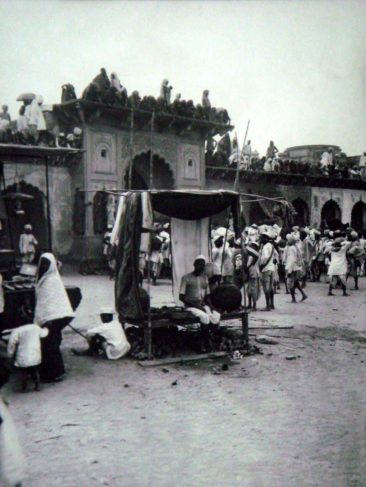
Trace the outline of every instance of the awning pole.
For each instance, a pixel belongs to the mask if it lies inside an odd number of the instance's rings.
[[[243,303],[244,311],[242,317],[243,344],[246,349],[250,348],[249,347],[249,323],[247,307],[247,302],[245,276],[244,245],[243,233],[240,227],[240,240],[241,254],[242,264],[241,269],[242,273],[243,291]],[[241,214],[242,214],[240,198],[238,202],[239,209],[240,221],[242,221]]]
[[[129,172],[128,187],[131,191],[132,187],[132,173],[133,165],[134,145],[134,111],[132,107],[131,109],[131,113],[130,134],[130,159]]]
[[[147,348],[148,360],[152,360],[152,334],[151,311],[151,284],[150,259],[151,245],[152,235],[150,232],[150,245],[148,251],[147,280],[147,290],[149,298],[148,303],[148,311],[147,334]]]
[[[152,189],[153,187],[153,144],[154,126],[155,112],[152,113],[151,123],[150,142],[150,152],[149,171],[149,188]]]
[[[52,235],[51,214],[50,208],[49,187],[49,161],[47,155],[45,158],[45,166],[46,188],[46,193],[47,213],[47,217],[48,239],[48,249],[51,253],[52,251]]]

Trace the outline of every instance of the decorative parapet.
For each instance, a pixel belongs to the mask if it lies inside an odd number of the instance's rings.
[[[239,181],[250,182],[259,182],[285,185],[335,188],[354,189],[366,190],[366,180],[356,179],[334,178],[321,175],[317,176],[273,172],[255,171],[245,171],[241,170],[239,173]],[[234,168],[211,166],[206,166],[206,176],[221,179],[234,181],[237,173],[236,169]]]

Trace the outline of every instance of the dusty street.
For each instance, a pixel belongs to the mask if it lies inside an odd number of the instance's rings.
[[[260,345],[263,354],[244,358],[238,361],[212,360],[183,365],[170,365],[164,373],[161,367],[143,368],[129,358],[117,362],[74,356],[71,351],[72,346],[83,346],[83,339],[70,330],[64,332],[63,351],[68,374],[63,382],[53,385],[44,385],[41,392],[18,393],[19,384],[15,375],[6,391],[28,460],[28,477],[24,487],[150,486],[154,487],[231,486],[275,487],[300,486],[366,486],[366,372],[366,322],[364,317],[366,278],[361,278],[361,291],[350,291],[350,297],[328,297],[325,283],[308,285],[309,300],[293,306],[283,289],[276,298],[277,308],[273,313],[259,312],[250,315],[250,326],[277,325],[293,325],[294,329],[276,330],[250,329],[252,342],[256,333],[278,336],[278,345]],[[64,272],[64,282],[81,286],[84,297],[73,325],[82,328],[95,324],[100,307],[111,304],[113,297],[113,283],[105,276],[81,276]],[[155,287],[153,304],[168,302],[170,297],[168,284]],[[226,372],[220,368],[224,362],[230,366]],[[285,360],[287,355],[295,355],[295,360]]]

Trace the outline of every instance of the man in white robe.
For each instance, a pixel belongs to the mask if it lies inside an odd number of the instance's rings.
[[[86,337],[89,343],[89,348],[85,351],[81,352],[77,350],[72,351],[77,355],[105,355],[107,359],[112,360],[120,359],[128,353],[131,347],[127,340],[121,324],[118,319],[114,318],[114,310],[109,308],[103,308],[100,313],[101,323],[98,325],[86,331]]]

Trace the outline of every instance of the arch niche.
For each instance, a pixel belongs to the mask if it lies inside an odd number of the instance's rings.
[[[24,211],[24,215],[16,215],[14,209],[14,202],[11,200],[7,200],[7,205],[9,224],[9,229],[11,233],[12,240],[15,251],[19,253],[19,240],[25,224],[31,224],[33,228],[33,233],[38,242],[38,253],[48,249],[47,222],[45,208],[45,195],[40,189],[24,181],[20,181],[18,190],[23,193],[33,196],[33,199],[26,200],[22,200],[21,204]],[[17,191],[17,185],[15,184],[6,187],[4,193],[13,193]]]
[[[351,215],[351,227],[358,231],[358,232],[365,231],[366,229],[366,204],[362,201],[358,201],[353,207]]]
[[[140,190],[149,189],[150,179],[150,150],[148,152],[137,155],[133,160],[132,173],[132,189],[136,189]],[[174,189],[174,178],[172,170],[166,160],[155,154],[154,153],[153,158],[152,185],[154,189]],[[129,184],[129,167],[127,167],[124,178],[125,187],[128,188]]]
[[[296,211],[296,215],[294,215],[294,225],[302,227],[309,225],[310,221],[310,215],[309,208],[307,204],[304,200],[300,198],[296,198],[296,199],[292,201],[292,205],[293,205]]]
[[[321,212],[321,221],[323,227],[327,226],[331,229],[337,229],[341,221],[341,210],[338,204],[333,200],[328,200],[323,206]]]

